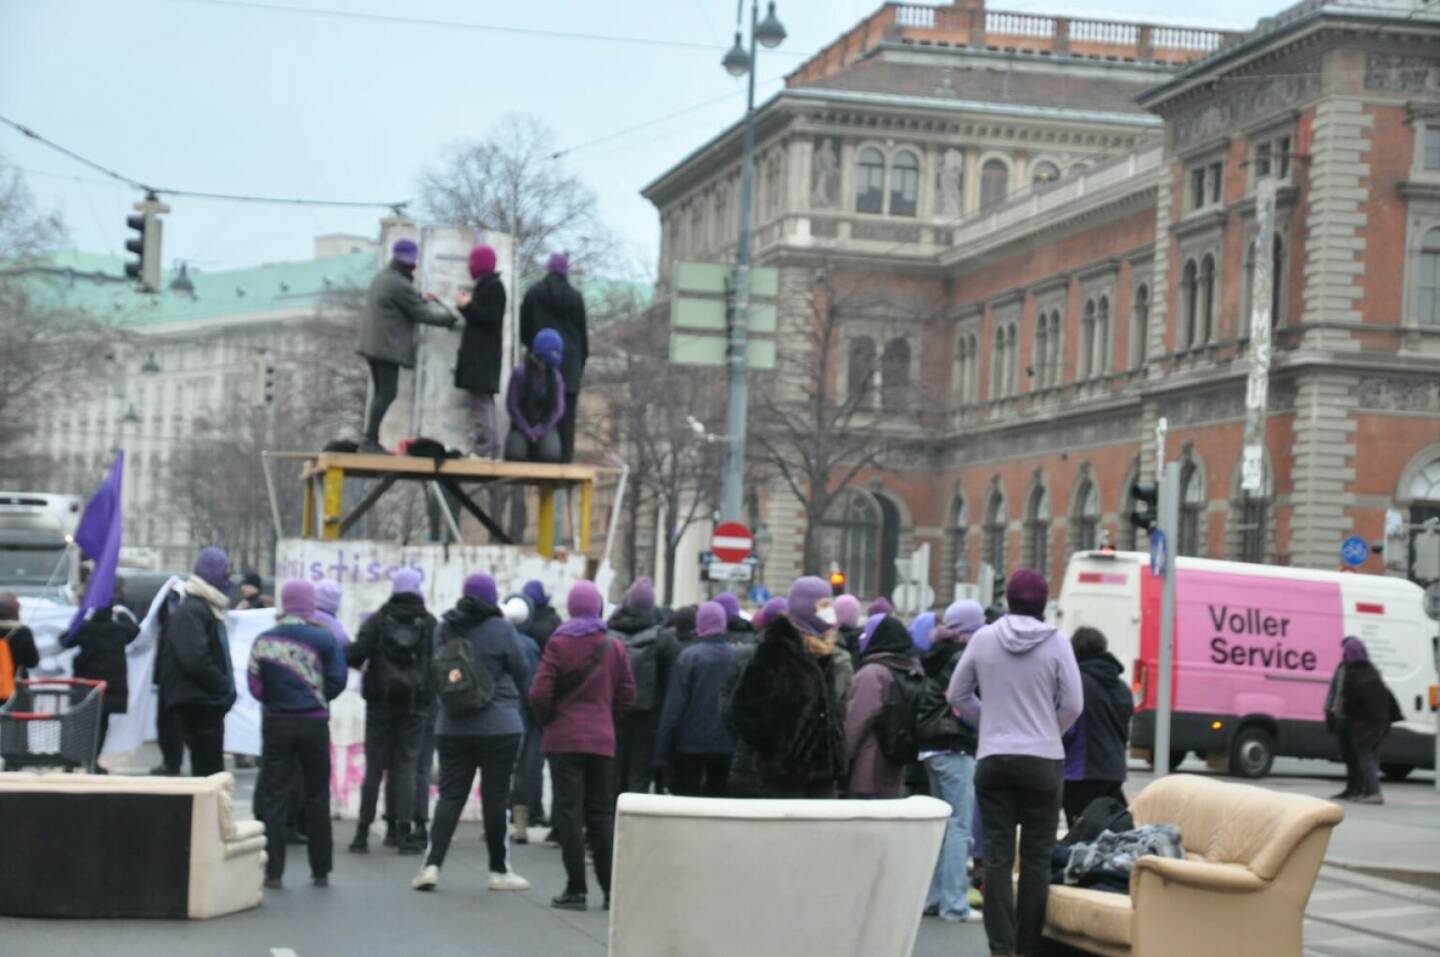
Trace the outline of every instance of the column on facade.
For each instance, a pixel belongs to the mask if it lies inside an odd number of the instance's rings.
[[[1314,369],[1298,376],[1292,452],[1292,470],[1290,563],[1298,566],[1331,567],[1338,561],[1338,546],[1354,527],[1350,512],[1356,497],[1350,489],[1356,477],[1353,410],[1356,404],[1357,376]]]
[[[973,146],[966,146],[964,150],[964,165],[963,212],[965,217],[971,216],[980,208],[980,169],[979,160],[980,150]]]
[[[785,205],[786,212],[799,214],[810,209],[811,172],[813,161],[814,140],[812,135],[793,136],[787,145],[788,177],[787,175],[789,201]],[[808,243],[811,233],[809,216],[795,214],[793,224],[785,230],[791,238],[800,243]]]
[[[854,212],[856,146],[852,139],[842,139],[840,153],[841,175],[841,183],[838,209],[847,214]],[[850,238],[850,220],[846,218],[840,221],[839,239],[846,240]]]

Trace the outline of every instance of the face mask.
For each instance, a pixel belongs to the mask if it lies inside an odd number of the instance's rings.
[[[832,626],[837,625],[837,616],[833,607],[829,606],[817,609],[817,617],[826,624]]]

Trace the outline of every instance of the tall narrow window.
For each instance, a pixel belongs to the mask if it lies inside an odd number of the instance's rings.
[[[1042,313],[1036,323],[1035,364],[1038,368],[1036,370],[1036,383],[1039,388],[1045,388],[1049,387],[1048,354],[1048,317]]]
[[[1048,497],[1043,487],[1036,486],[1031,493],[1027,507],[1022,563],[1048,577],[1049,541],[1050,522],[1051,516]]]
[[[887,343],[882,357],[882,405],[887,412],[901,412],[907,405],[910,385],[910,346],[904,338],[896,338]]]
[[[857,168],[856,189],[856,211],[864,213],[883,213],[885,168],[884,157],[878,149],[867,148],[861,151]]]
[[[1071,521],[1072,529],[1072,548],[1076,551],[1088,551],[1097,547],[1100,512],[1098,490],[1094,482],[1087,478],[1082,483],[1077,493]]]
[[[1062,379],[1063,345],[1061,316],[1059,310],[1053,310],[1050,315],[1050,333],[1049,337],[1050,353],[1048,361],[1050,381],[1052,385],[1059,385]]]
[[[1192,259],[1185,263],[1181,285],[1184,302],[1185,327],[1184,344],[1187,348],[1196,345],[1199,326],[1200,288],[1197,263]]]
[[[919,162],[915,153],[903,149],[895,155],[891,170],[890,214],[895,215],[914,216],[917,208],[919,173]]]
[[[850,341],[848,369],[848,397],[851,402],[861,406],[869,406],[875,366],[876,352],[874,341],[867,337],[858,337]]]
[[[1003,202],[1008,192],[1009,169],[1004,162],[992,158],[983,165],[981,172],[981,211],[987,211]]]
[[[985,539],[984,555],[996,578],[996,582],[981,582],[982,589],[988,589],[1001,583],[1007,572],[1007,520],[1005,503],[1003,495],[997,487],[992,492],[986,511],[984,531]]]
[[[1239,510],[1240,550],[1239,561],[1262,564],[1266,561],[1267,516],[1267,504],[1265,498],[1241,492],[1244,497]]]
[[[1215,262],[1212,256],[1207,254],[1202,260],[1200,268],[1201,328],[1201,343],[1208,343],[1213,340],[1215,329]]]
[[[1148,343],[1148,326],[1150,307],[1148,285],[1142,284],[1136,290],[1132,312],[1133,338],[1132,366],[1137,368],[1143,364],[1146,358]]]
[[[1008,328],[1007,345],[1007,357],[1009,364],[1007,387],[1008,393],[1012,395],[1018,394],[1019,368],[1019,354],[1018,331],[1016,323],[1011,323]]]
[[[964,335],[957,337],[954,392],[957,405],[962,406],[968,402],[968,340]]]
[[[969,337],[968,344],[969,370],[967,382],[969,392],[968,397],[971,402],[979,401],[979,355],[978,336],[973,334]]]
[[[1440,326],[1440,226],[1427,231],[1422,241],[1419,256],[1417,299],[1417,322],[1425,325]]]
[[[1005,373],[1008,367],[1005,356],[1006,340],[1004,327],[997,327],[992,362],[992,371],[991,394],[992,398],[1000,398],[1006,395]]]
[[[1110,303],[1107,296],[1102,296],[1098,301],[1095,322],[1095,340],[1092,370],[1093,375],[1103,375],[1109,370],[1110,316]]]
[[[1284,292],[1287,284],[1286,271],[1286,254],[1284,240],[1277,234],[1273,240],[1271,255],[1272,256],[1271,318],[1272,327],[1279,327],[1283,322]]]
[[[968,514],[964,497],[957,495],[952,505],[949,542],[952,573],[952,582],[969,582],[971,578],[968,550]]]
[[[1425,128],[1424,169],[1428,171],[1440,171],[1440,125],[1427,124]]]
[[[1204,167],[1196,167],[1190,171],[1190,206],[1192,210],[1201,208],[1206,204],[1205,177]]]
[[[1082,380],[1091,377],[1092,371],[1094,326],[1096,317],[1096,305],[1094,300],[1087,300],[1084,306],[1082,321],[1081,325],[1079,375]]]
[[[1207,500],[1202,479],[1197,468],[1192,464],[1187,464],[1182,471],[1180,522],[1177,549],[1179,555],[1204,557],[1205,544],[1202,539],[1202,520]]]

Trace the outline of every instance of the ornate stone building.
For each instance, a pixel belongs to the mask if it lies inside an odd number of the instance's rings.
[[[1440,516],[1440,12],[1417,0],[1298,4],[1243,34],[996,12],[964,0],[949,7],[888,4],[799,68],[757,115],[756,261],[782,270],[781,350],[793,348],[818,284],[868,289],[871,301],[844,322],[836,361],[825,365],[838,397],[874,389],[877,407],[854,420],[887,449],[827,516],[821,563],[843,563],[856,592],[889,590],[896,558],[929,541],[938,600],[981,575],[1031,564],[1058,578],[1070,551],[1103,542],[1131,545],[1129,484],[1153,473],[1160,452],[1182,462],[1182,553],[1333,568],[1348,534],[1388,543],[1366,569],[1433,580],[1422,524]],[[740,140],[738,123],[678,163],[644,190],[661,214],[661,297],[672,260],[733,258]],[[1259,492],[1241,491],[1254,286],[1268,286],[1272,333]],[[801,570],[802,509],[770,482],[753,515],[774,540],[765,575],[775,585]],[[1261,190],[1274,186],[1273,238],[1262,251],[1255,243]]]

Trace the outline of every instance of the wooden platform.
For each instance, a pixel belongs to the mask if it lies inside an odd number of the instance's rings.
[[[338,540],[399,481],[433,483],[437,490],[475,516],[498,543],[513,544],[496,522],[473,500],[472,490],[497,484],[536,487],[540,496],[537,520],[537,549],[545,558],[553,558],[555,541],[555,492],[560,489],[579,488],[578,550],[588,551],[593,490],[599,469],[593,465],[529,463],[470,458],[435,460],[417,456],[322,452],[313,453],[265,452],[264,457],[271,461],[300,461],[300,479],[305,483],[301,537]],[[350,479],[375,482],[349,514],[342,514],[345,481]],[[458,529],[450,515],[452,529]]]

